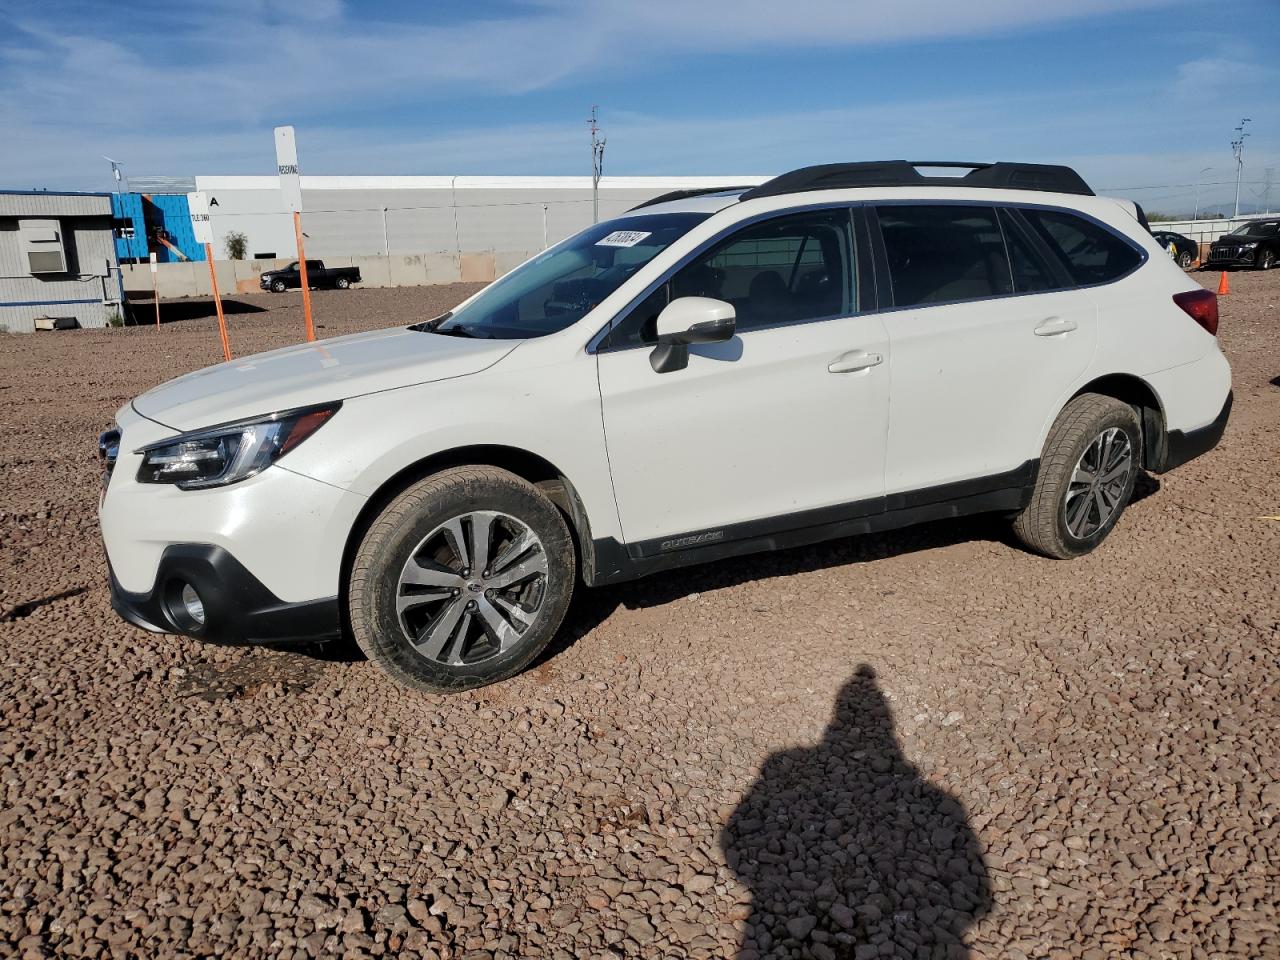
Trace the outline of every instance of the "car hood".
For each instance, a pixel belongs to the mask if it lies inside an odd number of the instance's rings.
[[[517,347],[520,341],[467,339],[398,328],[297,345],[251,356],[199,370],[160,385],[135,399],[132,407],[142,416],[177,430],[192,430],[253,416],[475,373],[496,363]]]

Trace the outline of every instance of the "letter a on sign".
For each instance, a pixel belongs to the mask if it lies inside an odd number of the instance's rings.
[[[280,189],[285,207],[290,213],[298,213],[302,211],[298,160],[294,126],[282,126],[274,128],[276,154]]]

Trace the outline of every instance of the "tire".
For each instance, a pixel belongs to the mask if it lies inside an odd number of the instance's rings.
[[[1259,251],[1257,255],[1257,260],[1256,265],[1258,270],[1269,270],[1275,265],[1276,259],[1276,253],[1274,248],[1268,247]]]
[[[561,625],[575,586],[576,564],[572,537],[560,511],[530,483],[502,469],[480,466],[453,468],[417,481],[388,504],[368,529],[356,554],[349,579],[348,608],[354,638],[365,655],[396,680],[416,690],[446,693],[471,689],[511,677],[526,668],[545,648]],[[473,570],[463,565],[478,557],[481,539],[493,569]]]
[[[285,281],[278,279],[271,282],[271,290],[277,293],[281,293],[287,291],[287,285]]]
[[[1084,555],[1095,549],[1111,532],[1129,500],[1142,462],[1142,432],[1135,409],[1113,398],[1096,394],[1082,394],[1068,403],[1049,430],[1030,502],[1014,522],[1014,532],[1028,548],[1051,558],[1067,559]],[[1128,468],[1124,475],[1097,485],[1083,479],[1098,459],[1118,470],[1121,436],[1127,444]]]
[[[350,288],[350,280],[345,277],[340,277],[335,280],[335,288],[344,290]]]
[[[1195,259],[1190,251],[1182,251],[1177,257],[1177,262],[1180,267],[1185,270],[1191,267]]]

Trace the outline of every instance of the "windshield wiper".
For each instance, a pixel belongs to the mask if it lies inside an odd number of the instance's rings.
[[[417,332],[436,332],[436,328],[452,317],[452,310],[441,315],[431,319],[410,325],[407,329]]]
[[[476,334],[470,331],[461,325],[458,325],[448,329],[442,329],[438,327],[429,331],[438,335],[451,336],[466,338],[478,338]]]

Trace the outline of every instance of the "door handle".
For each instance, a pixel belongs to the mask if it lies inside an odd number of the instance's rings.
[[[831,362],[828,367],[829,372],[836,373],[847,373],[865,370],[881,363],[883,359],[882,355],[859,350],[854,350],[841,355]]]
[[[1049,317],[1039,323],[1034,329],[1034,334],[1043,337],[1063,335],[1077,329],[1079,325],[1073,320],[1056,317]]]

